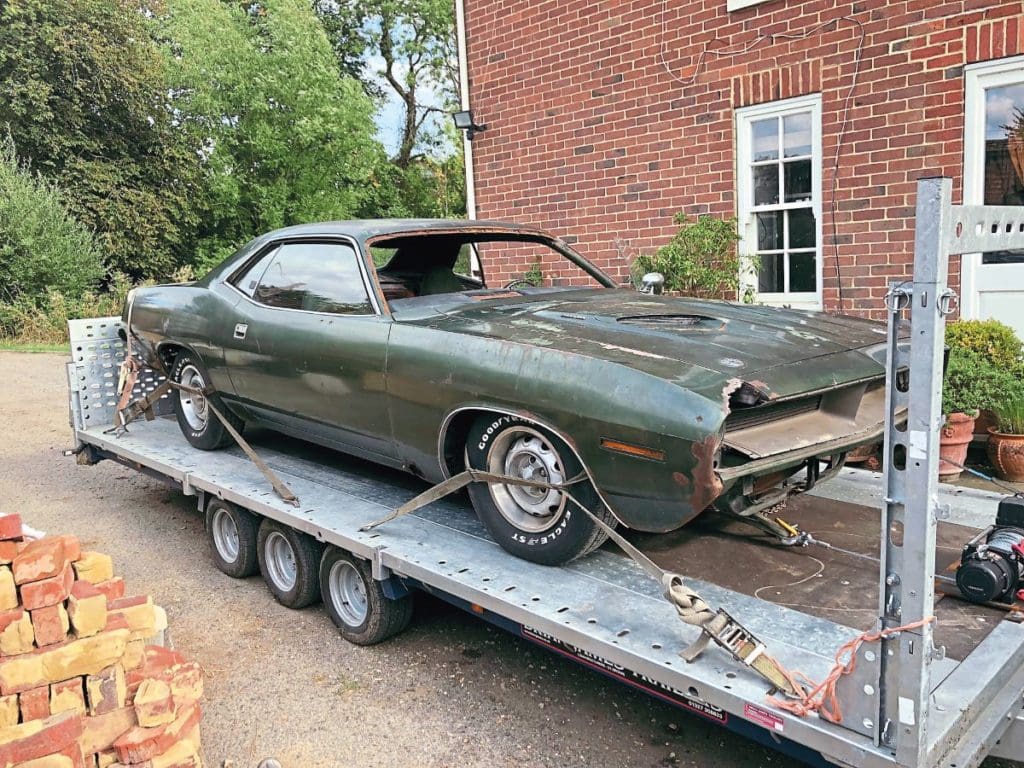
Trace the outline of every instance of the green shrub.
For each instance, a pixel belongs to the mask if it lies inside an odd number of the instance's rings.
[[[0,305],[0,340],[16,342],[20,344],[57,344],[67,342],[67,321],[73,319],[120,315],[131,283],[125,275],[117,273],[111,281],[106,292],[100,293],[89,291],[78,297],[70,297],[56,290],[49,290],[41,301],[35,301],[23,296],[11,302]]]
[[[942,389],[942,410],[944,414],[959,412],[975,415],[980,409],[995,409],[1007,396],[1017,393],[1024,397],[1024,386],[1017,371],[1012,368],[1001,368],[994,365],[981,353],[957,347],[951,349]]]
[[[0,301],[39,305],[45,301],[48,291],[57,291],[69,297],[77,298],[94,289],[104,275],[101,257],[90,232],[70,215],[59,190],[18,162],[12,141],[9,137],[0,143]]]
[[[991,364],[1004,369],[1012,369],[1019,366],[1024,352],[1021,339],[1017,336],[1012,328],[994,319],[985,320],[963,320],[948,324],[946,328],[945,342],[950,348],[974,352],[982,356]]]
[[[640,254],[633,263],[634,279],[638,282],[643,273],[659,272],[665,276],[665,289],[700,298],[719,298],[736,291],[739,285],[740,260],[737,254],[737,222],[736,218],[720,219],[707,215],[698,217],[697,222],[690,222],[686,215],[680,211],[673,219],[681,228],[667,244],[652,254]]]

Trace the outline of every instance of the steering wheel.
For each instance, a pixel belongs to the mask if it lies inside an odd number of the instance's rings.
[[[520,277],[510,281],[503,286],[503,289],[513,289],[524,286],[535,287],[529,278]]]

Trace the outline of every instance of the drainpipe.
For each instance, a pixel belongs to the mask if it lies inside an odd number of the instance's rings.
[[[464,0],[454,0],[456,25],[458,56],[460,101],[462,110],[470,110],[470,100],[468,66],[468,52],[465,19],[465,11]],[[466,204],[468,219],[476,219],[475,182],[473,168],[473,157],[472,142],[467,138],[468,132],[463,131],[463,142],[466,188]]]

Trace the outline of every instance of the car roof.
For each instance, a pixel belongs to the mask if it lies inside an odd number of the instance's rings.
[[[398,235],[429,234],[433,232],[446,232],[487,233],[534,236],[553,239],[553,235],[531,226],[509,222],[460,219],[399,219],[395,218],[334,221],[304,224],[283,228],[270,233],[265,236],[343,234],[364,241],[381,236]]]

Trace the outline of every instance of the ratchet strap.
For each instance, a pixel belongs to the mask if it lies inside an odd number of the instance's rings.
[[[560,491],[581,510],[639,566],[662,585],[666,599],[673,604],[681,621],[702,629],[699,638],[679,654],[685,660],[692,663],[712,640],[739,662],[750,668],[771,684],[773,688],[789,697],[800,698],[802,692],[792,678],[765,652],[766,646],[724,610],[713,611],[706,601],[694,590],[687,586],[680,575],[662,569],[616,531],[576,499],[569,490],[572,486],[588,479],[585,471],[562,483],[551,483],[502,475],[474,469],[466,469],[423,492],[380,519],[362,526],[359,530],[365,532],[424,507],[474,482],[495,483]]]

